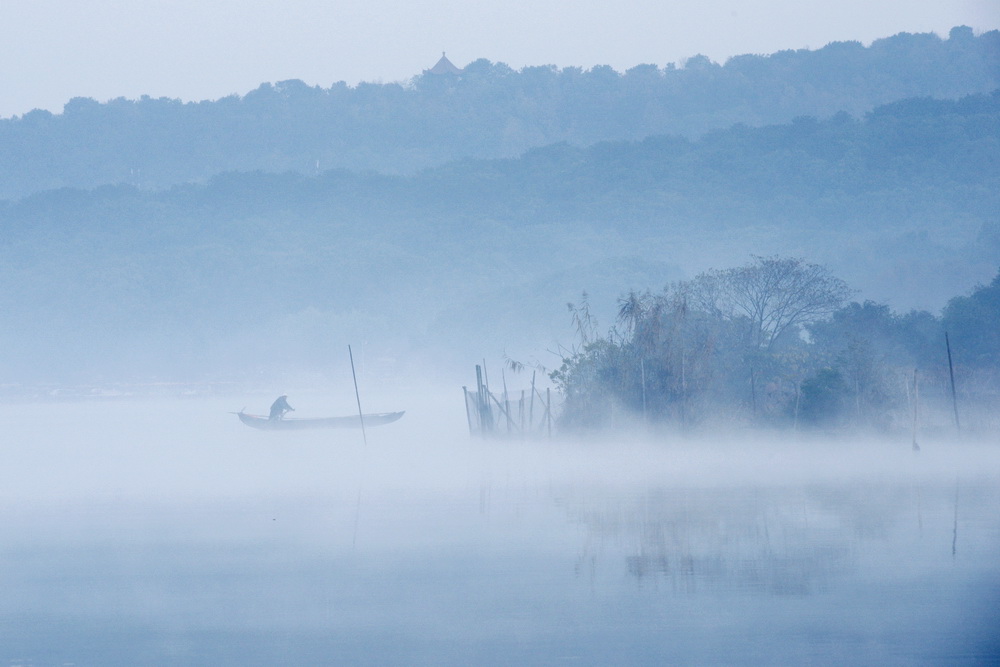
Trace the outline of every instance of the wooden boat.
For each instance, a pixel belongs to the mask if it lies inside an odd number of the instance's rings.
[[[360,428],[362,424],[359,415],[341,417],[319,418],[287,418],[272,420],[265,416],[248,414],[241,411],[236,413],[242,423],[254,428],[265,430],[296,430],[330,428]],[[365,428],[387,424],[398,420],[403,416],[404,411],[398,412],[363,414]]]

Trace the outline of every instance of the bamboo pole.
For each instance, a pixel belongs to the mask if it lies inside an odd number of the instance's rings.
[[[512,419],[508,411],[500,401],[500,400],[491,394],[489,394],[489,398],[496,404],[501,413],[505,416],[508,426],[508,434],[512,431],[515,423]],[[509,408],[509,400],[504,402],[508,404],[506,408]]]
[[[521,395],[519,401],[519,414],[520,428],[522,435],[525,431],[525,392],[522,388]]]
[[[913,375],[913,413],[912,436],[912,448],[915,452],[920,450],[917,440],[918,414],[918,372],[915,367]]]
[[[512,421],[510,413],[509,397],[506,382],[504,368],[501,369],[501,374],[503,390],[503,397],[506,408],[506,414],[508,434],[512,431]]]
[[[487,431],[492,431],[492,425],[491,420],[487,420],[489,409],[488,400],[486,396],[486,388],[483,382],[482,366],[476,365],[477,385],[477,399],[479,418],[480,434],[484,436]]]
[[[358,388],[352,350],[350,345],[348,345],[352,371],[352,375],[355,389],[361,427],[365,445],[367,445],[366,432],[365,433],[364,419],[360,401],[360,397]]]
[[[681,361],[681,391],[682,395],[681,399],[681,423],[682,427],[686,432],[687,426],[686,406],[687,398],[686,371],[686,352],[683,339],[682,338]]]
[[[961,431],[957,402],[957,398],[955,382],[953,368],[952,357],[949,338],[947,332],[945,332],[946,345],[947,351],[951,389],[953,404],[956,429]]]
[[[536,371],[533,371],[532,375],[531,388],[531,392],[529,408],[528,428],[531,429],[534,427],[533,418],[534,394],[535,394],[535,381]]]
[[[463,392],[468,425],[470,434],[470,438],[474,432],[471,414],[469,408],[469,399],[467,387],[463,385]]]

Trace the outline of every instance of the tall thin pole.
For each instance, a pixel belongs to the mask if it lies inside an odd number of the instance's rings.
[[[947,331],[945,333],[946,345],[948,358],[951,389],[956,427],[957,430],[960,430],[960,425],[954,375],[953,370],[952,357],[949,340]]]
[[[522,388],[520,397],[519,408],[519,413],[520,429],[523,438],[525,431],[525,392]]]
[[[502,367],[501,369],[501,373],[504,396],[504,405],[505,405],[508,434],[512,431],[512,420],[510,414],[510,409],[508,393],[505,377],[505,373]]]
[[[682,428],[686,429],[686,402],[687,398],[686,383],[686,351],[682,346],[681,355],[681,387],[682,391],[681,412],[681,416]]]
[[[350,345],[348,345],[352,371],[352,375],[354,382],[356,397],[359,413],[359,417],[365,445],[367,445],[366,433],[365,431],[363,414],[361,406],[356,376],[352,350]]]
[[[469,399],[467,387],[463,385],[463,390],[468,423],[470,434],[470,438],[474,432],[471,414],[469,410]]]
[[[481,366],[476,365],[477,387],[477,396],[479,419],[480,435],[485,437],[487,432],[492,432],[492,420],[489,416],[490,407],[488,401],[487,388],[483,381],[483,375]]]
[[[912,397],[913,403],[913,417],[912,440],[912,449],[919,452],[920,448],[917,439],[918,417],[918,403],[919,399],[918,376],[918,371],[915,367],[913,375],[913,393]]]
[[[533,371],[531,385],[531,395],[529,407],[529,414],[528,419],[529,429],[534,428],[533,417],[533,410],[535,394],[535,381],[536,371]]]

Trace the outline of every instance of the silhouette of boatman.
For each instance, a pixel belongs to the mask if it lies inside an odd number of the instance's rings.
[[[294,409],[288,404],[286,395],[281,395],[273,403],[270,408],[269,420],[277,420],[282,419],[285,413],[289,411],[294,411]]]

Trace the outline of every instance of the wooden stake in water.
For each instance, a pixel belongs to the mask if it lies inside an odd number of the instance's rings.
[[[504,408],[506,415],[507,429],[507,433],[510,434],[512,430],[512,421],[510,413],[510,407],[507,387],[503,368],[501,368],[504,403]]]
[[[961,430],[959,418],[959,414],[957,404],[957,400],[954,375],[953,370],[952,357],[949,340],[947,331],[945,333],[946,345],[948,358],[950,379],[955,421],[957,430]]]
[[[469,410],[469,393],[466,386],[463,386],[463,391],[465,403],[468,425],[470,433],[470,438],[474,433],[473,425],[472,421],[471,414]]]
[[[531,383],[531,395],[529,407],[528,425],[529,429],[534,428],[533,415],[533,411],[535,392],[535,379],[536,371],[533,371]]]
[[[356,377],[353,355],[350,344],[348,347],[352,370],[352,374],[355,389],[361,427],[363,436],[364,444],[367,445],[367,442],[364,424],[363,413],[361,407],[360,399]]]
[[[913,392],[912,396],[913,404],[913,417],[912,440],[912,447],[913,451],[921,451],[917,439],[918,415],[918,403],[919,397],[917,369],[914,369],[913,378]]]

